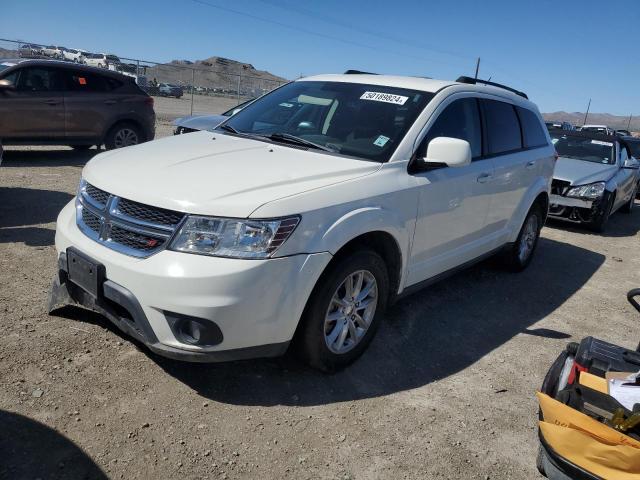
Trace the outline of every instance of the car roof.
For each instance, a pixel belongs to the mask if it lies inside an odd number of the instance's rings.
[[[624,136],[622,137],[626,142],[639,143],[640,141],[640,137],[628,136]]]
[[[127,76],[121,74],[118,72],[101,68],[82,65],[61,60],[33,59],[22,59],[12,60],[0,59],[0,63],[14,63],[15,65],[20,64],[20,65],[24,64],[36,66],[55,66],[68,67],[77,70],[95,73],[102,75],[120,79]]]
[[[424,77],[417,77],[393,75],[382,75],[363,73],[348,73],[344,74],[325,74],[301,78],[295,81],[319,81],[366,84],[380,86],[403,88],[433,93],[437,93],[444,88],[452,86],[464,86],[467,91],[481,92],[493,94],[508,98],[517,103],[533,105],[528,100],[505,88],[490,85],[465,83],[455,81],[441,80]]]
[[[549,132],[551,134],[557,134],[563,136],[571,136],[594,140],[598,140],[613,143],[617,142],[628,147],[627,138],[615,134],[609,135],[597,132],[555,129],[550,129]]]

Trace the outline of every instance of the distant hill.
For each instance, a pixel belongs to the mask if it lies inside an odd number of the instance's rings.
[[[246,94],[251,95],[261,94],[263,89],[270,90],[288,80],[263,70],[257,70],[252,64],[215,56],[206,59],[193,61],[185,60],[174,60],[170,63],[151,66],[146,68],[145,74],[149,80],[155,79],[160,82],[182,85],[192,85],[192,74],[191,69],[195,69],[195,77],[193,83],[195,87],[214,88],[232,91],[236,91],[238,86],[238,75],[241,75],[241,91]]]
[[[18,58],[18,54],[17,50],[11,50],[5,49],[0,47],[0,58]]]
[[[593,113],[589,112],[587,120],[587,124],[603,124],[615,129],[627,129],[628,120],[628,116],[617,116],[606,113]],[[574,125],[583,125],[585,113],[575,112],[570,113],[561,111],[560,112],[544,113],[542,114],[545,121],[551,121],[556,122],[567,121]],[[636,132],[640,131],[640,116],[632,117],[630,130]]]

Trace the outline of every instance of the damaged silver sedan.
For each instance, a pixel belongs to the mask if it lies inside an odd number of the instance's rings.
[[[638,189],[640,162],[632,156],[630,148],[624,140],[617,136],[593,133],[561,130],[552,130],[550,134],[559,157],[555,167],[552,184],[549,215],[571,221],[583,223],[594,231],[603,232],[610,216],[618,210],[628,213],[632,211]]]

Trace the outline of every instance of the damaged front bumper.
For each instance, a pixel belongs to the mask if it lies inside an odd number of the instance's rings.
[[[550,200],[549,215],[553,217],[575,222],[588,223],[593,222],[602,215],[607,204],[607,193],[603,196],[594,200],[578,198],[568,197],[556,194],[550,195]]]

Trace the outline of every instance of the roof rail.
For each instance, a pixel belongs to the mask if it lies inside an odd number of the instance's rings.
[[[349,75],[354,74],[358,74],[375,75],[379,75],[375,73],[361,71],[357,70],[350,69],[346,71],[343,73]]]
[[[511,92],[528,100],[528,96],[523,92],[507,86],[505,85],[485,80],[476,79],[466,76],[461,76],[455,81],[459,83],[472,84],[481,84],[501,88]]]

